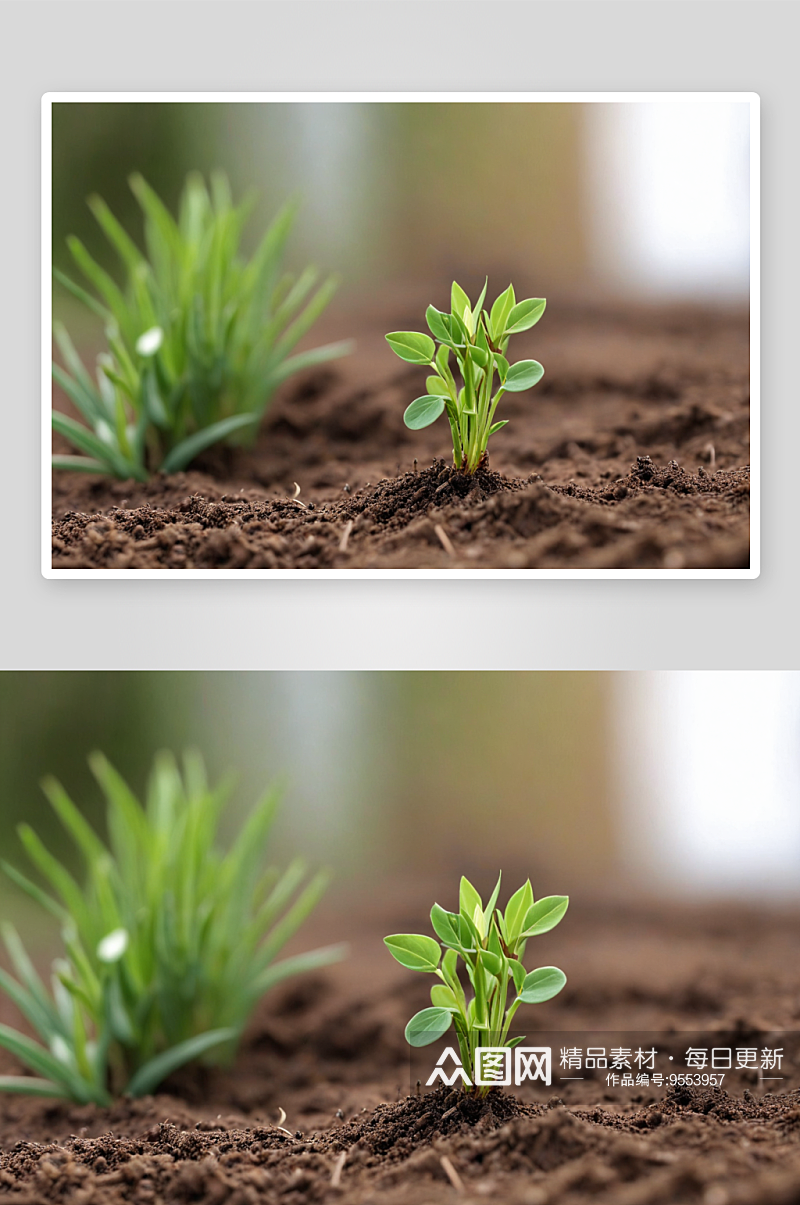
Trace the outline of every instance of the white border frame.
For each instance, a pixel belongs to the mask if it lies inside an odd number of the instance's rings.
[[[42,440],[42,576],[50,580],[75,578],[208,579],[340,578],[405,579],[756,579],[760,573],[760,97],[754,92],[286,92],[259,93],[55,92],[42,96],[42,219],[41,240]],[[733,102],[750,104],[750,409],[751,471],[750,568],[729,570],[631,569],[285,569],[231,570],[185,569],[56,569],[52,568],[51,385],[52,336],[52,103],[122,103],[127,102],[180,103],[320,103],[343,102],[378,103],[433,103],[460,102],[483,103],[644,103],[653,101],[710,103]]]

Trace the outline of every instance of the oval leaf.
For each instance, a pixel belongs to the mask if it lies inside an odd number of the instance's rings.
[[[532,905],[525,917],[522,935],[525,938],[547,932],[558,924],[566,912],[570,897],[552,896],[541,899]]]
[[[503,388],[510,392],[518,392],[526,390],[537,384],[544,374],[544,368],[540,363],[534,360],[524,360],[511,365],[503,382]]]
[[[561,970],[555,967],[543,967],[535,970],[526,975],[519,997],[524,1003],[540,1003],[551,999],[561,991],[566,982],[566,976]]]
[[[490,317],[495,337],[499,339],[503,336],[507,319],[515,304],[515,298],[513,286],[509,285],[507,289],[497,298],[492,307]]]
[[[538,322],[544,312],[546,304],[546,299],[527,299],[517,304],[511,309],[506,326],[506,334],[512,334],[519,333],[530,328]]]
[[[463,317],[465,309],[471,312],[471,304],[467,295],[458,283],[454,281],[451,288],[451,316],[456,316],[463,324]]]
[[[448,387],[445,381],[439,376],[430,376],[426,378],[426,389],[429,396],[442,396],[446,398],[450,396]]]
[[[525,884],[512,895],[508,902],[505,912],[506,935],[509,942],[514,942],[522,930],[524,920],[534,901],[531,883],[528,879]]]
[[[481,951],[480,958],[481,963],[486,971],[491,975],[496,976],[500,975],[503,965],[503,959],[490,951],[486,949]]]
[[[448,343],[451,339],[449,325],[449,315],[444,314],[431,305],[429,305],[426,311],[426,320],[431,331],[435,338],[441,342]]]
[[[431,989],[431,1001],[434,1006],[447,1009],[449,1011],[454,1012],[458,1012],[458,1005],[454,994],[450,988],[443,984],[435,984]]]
[[[413,1017],[408,1023],[405,1030],[406,1041],[413,1047],[421,1047],[435,1042],[447,1032],[452,1022],[452,1015],[450,1011],[442,1007],[431,1007],[422,1010]]]
[[[459,917],[455,914],[449,913],[438,904],[434,904],[430,914],[432,927],[442,943],[448,947],[458,949],[461,945],[458,929]]]
[[[522,989],[526,976],[526,972],[524,967],[518,958],[510,961],[510,969],[516,992],[519,993]]]
[[[477,891],[464,875],[460,880],[459,903],[459,910],[461,915],[472,921],[476,908],[482,912],[483,907],[481,898]]]
[[[434,939],[423,935],[403,934],[387,936],[384,941],[393,957],[402,965],[408,968],[425,972],[434,972],[438,966],[441,952],[439,945]]]
[[[429,364],[433,359],[435,348],[434,341],[426,334],[415,332],[396,332],[385,335],[386,340],[394,352],[402,359],[409,362],[419,364]]]
[[[404,414],[404,423],[409,429],[420,430],[432,424],[443,413],[445,406],[445,398],[440,395],[427,394],[415,399],[407,408]]]

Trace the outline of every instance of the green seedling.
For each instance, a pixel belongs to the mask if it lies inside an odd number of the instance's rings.
[[[431,1006],[413,1016],[404,1030],[407,1043],[416,1048],[438,1041],[453,1026],[456,1032],[462,1064],[474,1085],[475,1081],[475,1051],[477,1047],[514,1047],[524,1040],[524,1036],[508,1037],[512,1020],[522,1003],[541,1003],[554,997],[566,984],[566,975],[556,967],[542,967],[526,973],[523,961],[527,941],[556,927],[568,908],[568,896],[550,896],[535,902],[530,880],[511,896],[504,913],[496,907],[500,886],[500,877],[485,908],[477,891],[465,877],[461,877],[458,913],[449,912],[436,903],[431,912],[431,923],[439,941],[425,935],[397,934],[383,939],[393,957],[406,968],[435,975],[440,982],[431,987]],[[468,999],[458,975],[459,959],[463,961],[473,995]],[[475,1087],[475,1092],[485,1096],[489,1087]]]
[[[120,1093],[138,1096],[152,1092],[171,1071],[192,1060],[230,1060],[253,1007],[267,990],[288,976],[332,963],[343,955],[343,947],[327,947],[275,961],[280,950],[314,908],[327,884],[323,872],[309,879],[302,863],[296,860],[284,872],[263,869],[263,855],[280,794],[270,789],[252,811],[225,853],[216,845],[217,828],[230,792],[230,782],[211,790],[199,756],[187,755],[182,774],[171,755],[156,758],[144,807],[102,755],[94,754],[89,762],[107,800],[108,845],[100,839],[56,780],[45,780],[44,789],[63,827],[80,850],[86,877],[82,886],[26,824],[18,829],[29,857],[55,894],[51,894],[4,862],[7,875],[59,920],[65,954],[54,962],[50,991],[44,986],[11,923],[1,928],[16,977],[0,969],[0,987],[30,1023],[39,1040],[0,1024],[0,1044],[17,1057],[34,1075],[0,1076],[0,1091],[61,1097],[104,1105]]]
[[[426,393],[410,403],[404,414],[405,425],[412,430],[422,430],[446,412],[452,435],[454,466],[469,474],[474,473],[488,458],[487,447],[489,438],[507,424],[508,420],[495,421],[497,406],[504,393],[525,391],[537,384],[545,371],[537,360],[523,360],[511,365],[506,357],[510,336],[535,326],[545,310],[545,299],[529,299],[517,303],[512,285],[496,299],[489,313],[483,308],[488,280],[474,308],[462,287],[453,281],[451,296],[451,312],[447,314],[429,305],[426,312],[427,323],[434,338],[419,332],[396,332],[385,335],[389,345],[400,358],[410,363],[427,366],[434,372],[426,380]],[[462,384],[460,388],[450,366],[451,352],[455,357]],[[498,387],[495,391],[495,373],[498,379]]]
[[[52,426],[82,455],[54,456],[54,467],[146,480],[151,472],[173,473],[186,467],[202,450],[220,441],[252,441],[277,386],[298,370],[345,355],[353,345],[344,341],[289,355],[330,301],[338,282],[331,276],[318,285],[318,273],[309,266],[297,278],[281,271],[281,257],[297,211],[292,202],[279,211],[249,262],[239,256],[240,238],[254,199],[252,195],[235,207],[226,176],[214,173],[209,191],[200,175],[190,174],[182,194],[177,222],[141,175],[131,175],[130,186],[144,214],[145,257],[99,196],[88,200],[94,216],[120,259],[126,280],[123,289],[99,266],[76,236],[67,240],[72,257],[94,292],[89,292],[56,269],[55,278],[102,320],[108,347],[97,358],[96,379],[86,370],[63,324],[54,323],[54,336],[65,366],[54,365],[52,375],[86,421],[82,423],[56,410]]]

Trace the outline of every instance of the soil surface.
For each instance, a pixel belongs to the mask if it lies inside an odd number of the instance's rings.
[[[411,907],[356,933],[351,962],[273,993],[263,1004],[233,1070],[190,1070],[174,1076],[157,1096],[121,1102],[108,1109],[0,1095],[0,1198],[20,1202],[120,1203],[125,1202],[353,1202],[357,1205],[412,1205],[497,1200],[517,1205],[675,1205],[794,1205],[800,1198],[800,1064],[790,1059],[779,1091],[771,1092],[755,1071],[725,1088],[639,1089],[621,1097],[597,1081],[568,1082],[537,1101],[494,1090],[482,1102],[446,1086],[418,1096],[412,1083],[402,1028],[413,1011],[427,1004],[428,978],[396,967],[381,944],[380,933],[414,926]],[[568,986],[554,1002],[528,1009],[524,1022],[530,1039],[549,1028],[653,1030],[715,1034],[719,1043],[790,1045],[800,1017],[800,919],[796,913],[750,913],[735,907],[697,910],[628,903],[622,906],[596,904],[572,909],[557,934],[538,939],[537,960],[558,962],[568,973]],[[0,1071],[18,1070],[4,1053]]]
[[[142,569],[687,568],[741,568],[749,565],[749,343],[747,314],[701,310],[551,305],[535,329],[514,339],[513,358],[535,357],[545,364],[546,376],[531,393],[505,395],[500,408],[510,424],[490,440],[490,469],[471,480],[449,468],[449,432],[443,420],[420,432],[407,431],[401,419],[406,405],[424,390],[425,370],[399,362],[382,339],[387,329],[418,329],[425,302],[356,319],[357,351],[349,359],[290,381],[277,396],[253,449],[211,448],[187,472],[141,484],[60,472],[53,476],[53,565],[57,568]]]

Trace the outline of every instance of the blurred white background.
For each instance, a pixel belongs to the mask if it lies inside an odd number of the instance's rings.
[[[617,772],[620,791],[620,843],[623,865],[633,878],[655,890],[761,898],[800,894],[800,673],[789,671],[676,671],[613,675]]]
[[[654,296],[746,300],[750,283],[750,106],[745,103],[707,100],[586,105],[585,147],[589,166],[590,189],[584,201],[593,263],[599,276],[623,291]]]

